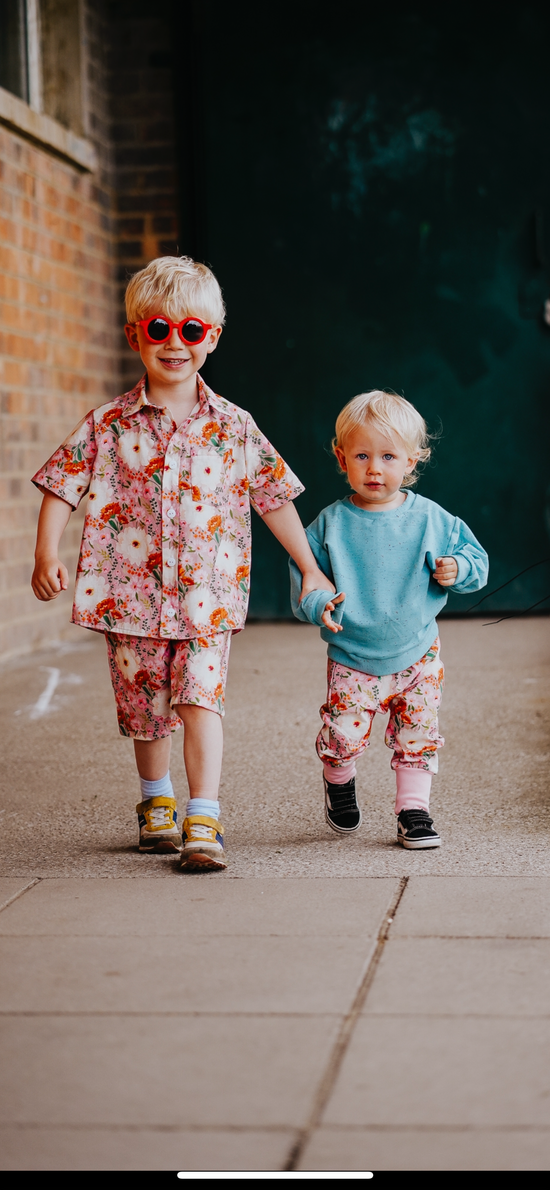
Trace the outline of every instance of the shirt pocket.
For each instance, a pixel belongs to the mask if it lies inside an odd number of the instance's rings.
[[[223,459],[219,454],[203,452],[191,455],[190,471],[193,499],[218,504],[223,501],[224,475],[225,469]]]

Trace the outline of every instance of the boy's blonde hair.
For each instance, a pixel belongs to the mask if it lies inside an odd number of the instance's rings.
[[[132,277],[127,287],[125,297],[128,323],[133,323],[150,315],[164,313],[175,322],[189,315],[194,315],[215,326],[223,325],[225,321],[225,308],[219,283],[207,265],[196,262],[191,257],[163,256],[155,259]]]
[[[430,438],[425,421],[411,403],[394,393],[383,390],[373,390],[354,397],[342,410],[337,418],[335,427],[336,435],[332,442],[332,449],[335,454],[337,448],[344,449],[346,439],[353,431],[368,422],[391,439],[397,437],[408,452],[409,457],[418,456],[413,472],[404,476],[402,486],[410,486],[417,481],[416,468],[417,464],[427,462],[431,454],[431,450],[428,444]]]

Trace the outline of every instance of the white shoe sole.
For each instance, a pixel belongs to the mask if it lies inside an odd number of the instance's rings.
[[[349,835],[358,831],[362,823],[362,814],[359,810],[359,821],[355,827],[349,828],[343,828],[338,826],[331,821],[328,814],[328,809],[325,801],[325,820],[327,824],[335,833],[343,835]]]
[[[398,835],[397,838],[397,842],[406,849],[433,849],[439,847],[441,844],[441,840],[438,836],[437,840],[408,840]]]

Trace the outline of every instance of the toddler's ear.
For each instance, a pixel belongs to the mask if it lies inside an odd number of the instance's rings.
[[[139,352],[140,350],[136,327],[131,324],[126,324],[124,328],[127,340],[132,350]]]

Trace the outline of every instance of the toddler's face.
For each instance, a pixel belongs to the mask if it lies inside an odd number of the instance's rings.
[[[369,423],[365,423],[346,438],[343,449],[337,448],[336,453],[341,466],[346,472],[351,486],[356,494],[355,504],[373,512],[378,508],[385,510],[403,503],[405,496],[400,490],[404,476],[412,471],[417,457],[410,457],[404,445],[397,439],[390,439]]]
[[[126,324],[125,331],[130,347],[140,355],[148,374],[149,380],[176,385],[200,370],[209,354],[215,350],[222,330],[220,326],[211,328],[203,341],[197,344],[188,344],[183,342],[175,328],[167,342],[159,344],[149,342],[142,327],[138,325]],[[163,311],[157,310],[154,315],[161,315]]]

